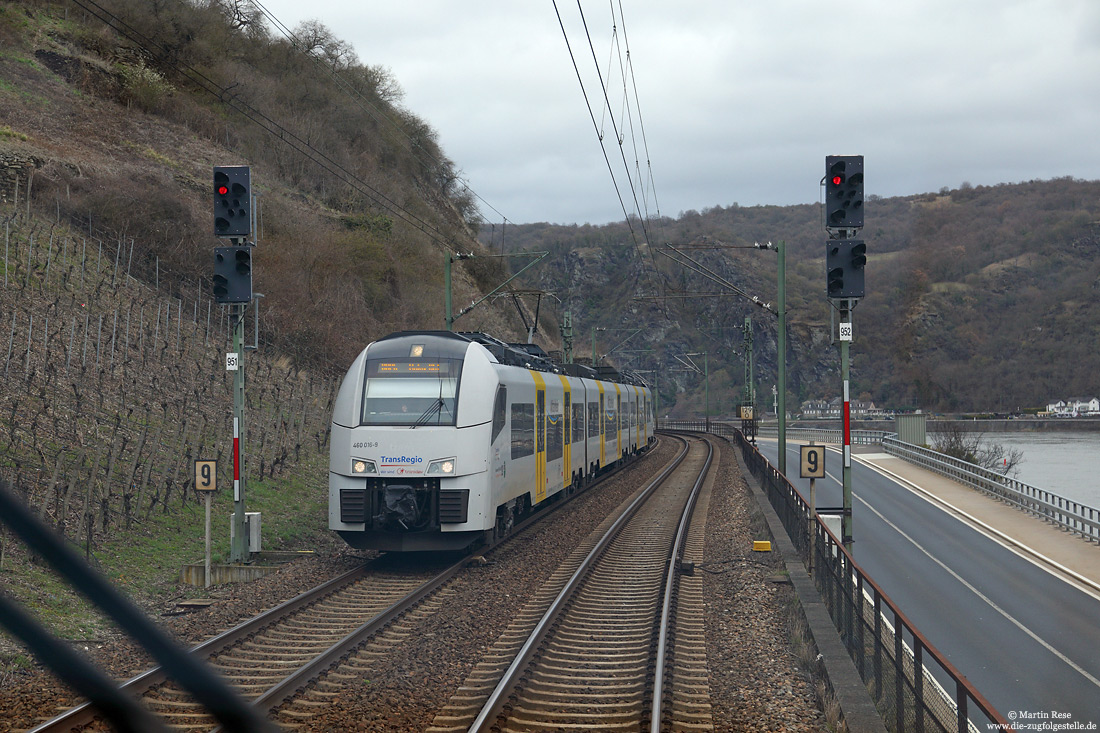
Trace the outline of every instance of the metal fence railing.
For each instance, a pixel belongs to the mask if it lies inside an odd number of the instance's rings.
[[[758,478],[805,563],[813,556],[813,577],[845,646],[889,729],[896,733],[934,731],[942,733],[966,733],[997,728],[1011,730],[1007,720],[932,646],[873,580],[861,568],[820,519],[810,520],[808,503],[796,488],[751,444],[738,433],[733,440],[739,445],[746,467]]]
[[[838,428],[793,428],[787,427],[786,432],[787,436],[792,439],[811,441],[816,443],[839,444],[843,443],[843,430]],[[852,445],[866,445],[882,443],[885,436],[893,434],[884,431],[870,430],[851,430]],[[778,437],[778,427],[773,424],[760,426],[758,434],[763,437]]]
[[[1100,543],[1100,509],[1067,498],[966,461],[960,460],[931,449],[898,440],[895,434],[882,431],[852,430],[852,444],[881,444],[885,452],[999,499],[1012,506],[1046,520],[1087,540]],[[841,444],[844,437],[841,429],[787,428],[786,433],[791,440],[810,440],[822,443]],[[778,434],[775,425],[759,427],[759,436],[774,437]]]
[[[893,455],[993,496],[1017,508],[1047,520],[1060,527],[1092,541],[1100,542],[1100,510],[1014,479],[974,464],[954,458],[930,449],[903,442],[892,436],[885,436],[882,442],[885,451]]]
[[[732,423],[713,419],[706,421],[702,419],[688,420],[675,420],[661,419],[657,421],[657,430],[678,430],[698,432],[708,432],[732,439],[740,430]]]

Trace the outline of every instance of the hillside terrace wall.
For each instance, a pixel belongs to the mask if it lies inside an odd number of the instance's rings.
[[[34,169],[42,167],[43,161],[37,157],[11,151],[0,150],[0,202],[7,203],[14,203],[17,199],[22,201],[25,196],[26,182]]]

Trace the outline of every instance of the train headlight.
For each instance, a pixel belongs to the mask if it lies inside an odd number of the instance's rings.
[[[455,458],[449,458],[430,462],[427,473],[429,475],[453,475],[455,472]]]
[[[372,474],[376,473],[376,462],[363,459],[352,459],[352,474],[355,475]]]

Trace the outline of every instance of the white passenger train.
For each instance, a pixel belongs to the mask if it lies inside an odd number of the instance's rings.
[[[651,390],[637,377],[551,362],[538,347],[511,346],[485,335],[444,332],[399,332],[369,344],[356,358],[340,387],[333,413],[330,457],[329,526],[354,547],[398,551],[458,549],[506,535],[516,519],[549,500],[568,496],[604,469],[647,448],[654,439],[654,413]]]

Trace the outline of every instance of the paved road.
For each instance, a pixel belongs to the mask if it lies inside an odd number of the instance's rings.
[[[934,645],[1006,716],[1055,712],[1072,716],[1063,722],[1100,725],[1100,599],[1066,583],[885,476],[853,460],[853,530],[855,559]],[[817,481],[817,506],[841,506],[841,456],[830,450],[826,464],[830,478]],[[769,461],[776,462],[777,442],[762,440],[759,447]],[[787,463],[791,475],[797,475],[798,447],[789,443]],[[799,489],[808,496],[808,480],[795,480]]]

